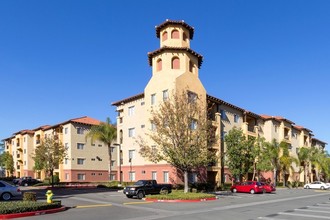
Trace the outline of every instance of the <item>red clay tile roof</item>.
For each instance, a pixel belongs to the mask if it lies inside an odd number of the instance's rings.
[[[71,119],[67,121],[51,126],[48,127],[43,130],[48,130],[59,126],[62,125],[70,123],[77,123],[89,125],[96,125],[100,124],[101,121],[92,118],[87,116],[83,116],[83,117]]]
[[[20,131],[19,131],[15,133],[14,134],[14,135],[21,134],[28,134],[26,133],[30,134],[34,134],[34,131],[33,130],[25,129]]]
[[[301,130],[305,130],[309,132],[311,132],[313,131],[309,129],[302,126],[297,125],[293,125],[293,127],[301,131]]]
[[[329,143],[327,143],[315,138],[312,138],[312,141],[319,142],[326,145]]]
[[[198,68],[200,68],[202,64],[203,60],[203,56],[199,54],[191,49],[187,47],[174,47],[164,46],[152,52],[149,52],[148,55],[149,65],[152,66],[152,58],[157,55],[165,51],[175,51],[173,52],[185,51],[198,58]]]
[[[110,103],[114,106],[119,106],[132,101],[134,100],[138,100],[139,99],[144,98],[144,93],[141,93],[127,98],[125,99],[124,99],[114,102]]]
[[[166,21],[159,25],[155,27],[156,29],[156,34],[157,38],[160,38],[160,31],[164,28],[170,25],[180,25],[188,29],[190,37],[190,39],[193,39],[194,33],[194,28],[186,23],[182,20],[181,21],[177,21],[166,19]]]

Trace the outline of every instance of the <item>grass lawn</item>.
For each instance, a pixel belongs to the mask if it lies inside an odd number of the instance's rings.
[[[213,194],[203,193],[192,192],[184,193],[183,190],[172,190],[172,193],[166,194],[151,195],[147,195],[146,198],[164,200],[187,200],[204,199],[213,198],[217,197]]]

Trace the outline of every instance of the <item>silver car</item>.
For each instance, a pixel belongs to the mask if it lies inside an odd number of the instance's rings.
[[[4,181],[0,180],[0,197],[1,199],[6,201],[11,199],[13,197],[17,196],[21,196],[22,192],[20,191],[19,187],[14,186]]]

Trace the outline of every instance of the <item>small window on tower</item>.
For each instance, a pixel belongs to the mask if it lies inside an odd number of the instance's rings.
[[[180,69],[180,61],[178,57],[174,57],[172,60],[172,69]]]
[[[183,41],[187,41],[187,36],[184,32],[183,35]]]
[[[192,61],[189,61],[189,72],[193,72],[193,70],[194,66]]]
[[[179,39],[179,31],[177,30],[173,30],[171,34],[171,38],[174,39]]]
[[[163,70],[162,69],[162,59],[158,59],[157,62],[157,71]]]
[[[162,35],[162,41],[163,41],[167,40],[168,36],[168,33],[165,31]]]

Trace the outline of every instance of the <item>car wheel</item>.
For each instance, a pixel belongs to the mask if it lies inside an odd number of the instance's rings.
[[[237,193],[237,189],[235,188],[233,189],[232,190],[233,193]]]
[[[323,186],[320,187],[321,190],[325,190],[325,187]]]
[[[310,189],[310,187],[308,186],[306,186],[306,189]]]
[[[160,191],[160,194],[168,194],[169,191],[168,190],[165,186],[164,189],[163,187]]]
[[[267,192],[266,191],[264,188],[262,191],[263,194]]]
[[[130,195],[126,195],[127,198],[132,198],[134,196]]]
[[[10,193],[6,192],[2,194],[1,198],[6,201],[10,200],[12,196],[11,195]]]
[[[251,189],[250,192],[251,194],[255,194],[255,190],[253,189]]]
[[[141,199],[145,196],[144,195],[143,191],[139,191],[137,194],[137,198],[140,199]]]

